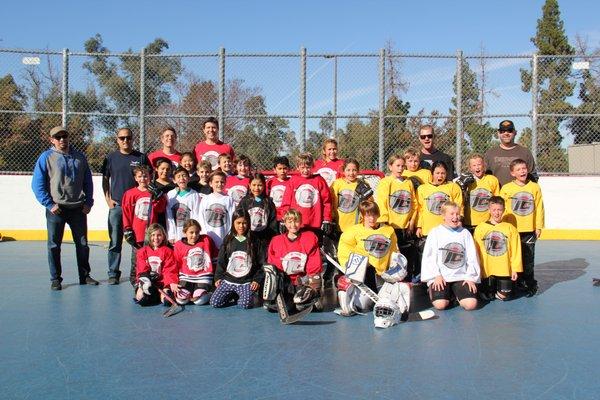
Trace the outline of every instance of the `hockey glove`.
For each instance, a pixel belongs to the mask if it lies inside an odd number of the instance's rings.
[[[321,227],[321,229],[325,235],[330,236],[332,235],[334,231],[334,227],[332,223],[327,221],[323,221]]]
[[[123,235],[125,241],[133,247],[138,247],[137,244],[134,231],[130,229],[126,229],[128,230],[124,230]]]
[[[152,286],[152,282],[148,276],[140,276],[138,284],[138,287],[142,289],[143,293],[147,295],[151,295],[150,288]]]
[[[151,196],[151,200],[154,201],[158,199],[162,194],[162,192],[158,186],[157,186],[155,181],[153,181],[148,184],[148,191],[150,192]]]
[[[367,182],[361,179],[359,179],[355,191],[359,197],[359,200],[362,201],[372,197],[374,192]]]
[[[457,178],[456,183],[460,186],[461,190],[466,191],[471,183],[475,182],[475,179],[472,173],[462,173],[458,179]]]
[[[287,233],[287,229],[284,223],[285,222],[279,222],[279,232],[280,234],[284,234]]]

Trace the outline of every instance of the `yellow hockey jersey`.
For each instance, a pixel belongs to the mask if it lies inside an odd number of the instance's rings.
[[[338,249],[338,257],[340,265],[344,266],[347,262],[351,253],[355,253],[368,256],[369,262],[375,269],[378,275],[384,272],[388,269],[392,252],[398,252],[397,239],[394,230],[391,226],[381,223],[377,229],[366,228],[363,224],[357,224],[346,230],[341,236]]]
[[[489,222],[484,222],[477,226],[474,232],[474,240],[480,259],[482,278],[491,276],[506,277],[510,277],[512,272],[523,272],[521,253],[521,244],[519,234],[514,226],[507,222],[502,222],[496,225]]]
[[[403,171],[402,176],[406,178],[410,178],[410,177],[414,176],[419,180],[421,184],[427,183],[431,183],[432,181],[432,176],[431,171],[427,169],[422,168],[415,171],[410,171],[406,169]]]
[[[333,183],[331,187],[332,199],[332,204],[336,221],[341,232],[354,225],[360,221],[358,207],[360,202],[360,198],[356,192],[358,181],[352,182],[348,182],[343,178],[338,178]]]
[[[520,186],[513,181],[502,186],[499,196],[503,197],[506,203],[505,220],[511,223],[517,228],[518,232],[532,232],[538,229],[544,229],[544,208],[541,190],[539,185],[529,180],[524,186]]]
[[[499,183],[497,178],[492,175],[485,175],[480,179],[476,179],[476,181],[470,184],[468,188],[469,197],[465,203],[464,218],[465,216],[464,223],[467,226],[476,226],[484,222],[488,221],[490,217],[488,201],[491,196],[497,196],[499,193]]]
[[[462,215],[463,213],[463,203],[462,192],[459,186],[453,182],[448,182],[438,186],[429,183],[419,186],[417,191],[418,211],[418,218],[417,227],[422,228],[422,235],[426,236],[431,229],[443,222],[443,217],[441,214],[441,207],[443,203],[449,200],[454,202],[459,205]]]
[[[380,210],[380,217],[377,221],[389,224],[396,229],[404,229],[408,228],[412,217],[416,210],[416,195],[412,181],[408,179],[399,179],[393,176],[387,176],[378,183],[376,197],[376,201]]]

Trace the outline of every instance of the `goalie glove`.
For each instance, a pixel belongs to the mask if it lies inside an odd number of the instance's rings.
[[[279,222],[279,232],[280,234],[284,234],[287,233],[287,229],[284,223],[285,222]]]
[[[143,293],[147,295],[151,295],[150,288],[152,286],[152,282],[148,276],[140,276],[138,284],[138,288],[142,289]]]
[[[359,201],[362,201],[367,199],[373,196],[374,193],[372,189],[367,182],[366,183],[363,179],[359,179],[356,187],[355,191],[359,197]]]
[[[471,183],[475,182],[475,179],[472,173],[462,173],[458,179],[457,178],[456,183],[460,186],[461,190],[466,191]]]
[[[162,192],[158,186],[157,186],[155,181],[151,181],[148,185],[148,191],[150,192],[151,196],[151,200],[154,201],[161,197],[162,196]]]
[[[321,229],[326,236],[330,236],[333,234],[334,230],[333,224],[332,223],[327,221],[323,221],[321,225]]]
[[[136,240],[134,231],[130,229],[126,229],[123,233],[123,236],[126,242],[132,246],[137,248],[137,242]]]

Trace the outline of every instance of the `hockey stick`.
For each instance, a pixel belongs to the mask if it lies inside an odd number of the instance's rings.
[[[170,303],[171,303],[171,307],[164,312],[163,315],[166,318],[177,314],[184,310],[183,306],[182,306],[175,302],[172,297],[167,294],[163,289],[157,287],[158,290],[161,295]]]
[[[305,308],[295,314],[290,315],[285,301],[282,294],[278,293],[276,299],[277,308],[281,323],[285,325],[292,324],[299,321],[311,312],[314,306],[315,300],[311,303]]]

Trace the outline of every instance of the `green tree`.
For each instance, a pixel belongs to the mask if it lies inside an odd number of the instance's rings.
[[[566,101],[573,93],[575,83],[570,80],[572,58],[568,57],[555,58],[549,56],[574,54],[574,49],[569,43],[560,14],[558,0],[547,0],[542,8],[542,16],[537,22],[536,35],[531,39],[538,51],[537,79],[538,83],[537,104],[538,113],[545,114],[566,114],[572,111],[572,106]],[[569,117],[565,115],[556,117],[539,117],[537,123],[537,150],[538,170],[543,171],[549,171],[562,172],[567,170],[567,163],[566,154],[561,145],[563,137],[560,132],[560,124]],[[522,89],[526,92],[532,92],[532,71],[521,69]]]
[[[576,109],[576,114],[600,114],[600,83],[598,80],[598,76],[588,69],[582,72],[582,80],[579,85],[579,92],[578,96],[581,101],[580,105]],[[579,116],[571,118],[569,125],[570,130],[574,137],[574,143],[577,144],[600,142],[600,119],[597,117],[587,117]]]

